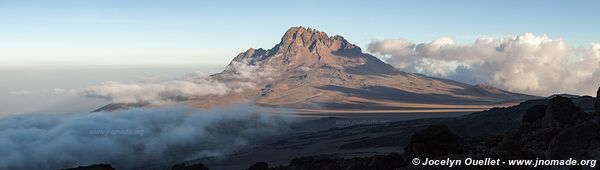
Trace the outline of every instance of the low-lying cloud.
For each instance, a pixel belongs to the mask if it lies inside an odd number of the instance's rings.
[[[208,95],[222,95],[227,93],[229,89],[223,82],[216,81],[208,76],[201,76],[193,74],[180,80],[175,80],[163,82],[136,82],[124,83],[111,81],[103,83],[99,85],[89,87],[82,92],[82,95],[90,97],[103,97],[117,103],[148,103],[152,105],[160,105],[172,102],[178,98],[193,98]]]
[[[233,61],[226,69],[226,71],[220,74],[220,78],[216,78],[206,73],[200,72],[196,72],[188,74],[178,79],[174,80],[158,82],[147,81],[141,82],[127,82],[127,83],[111,81],[105,82],[99,85],[91,86],[77,93],[83,96],[105,98],[110,100],[115,103],[133,104],[142,103],[152,105],[158,105],[173,104],[180,100],[192,99],[212,95],[224,95],[228,93],[240,92],[244,90],[256,88],[258,82],[264,79],[268,79],[273,70],[255,65],[248,64],[248,62],[241,62]]]
[[[537,36],[530,33],[517,36],[509,36],[502,38],[479,38],[474,43],[461,45],[457,44],[450,38],[440,38],[428,43],[414,43],[408,40],[400,39],[390,39],[372,42],[368,46],[369,51],[382,57],[389,63],[401,70],[452,79],[473,84],[484,83],[513,91],[541,95],[548,95],[556,93],[594,94],[597,87],[600,83],[600,44],[593,43],[588,47],[572,48],[561,39],[554,39],[547,36]]]
[[[0,162],[0,169],[57,169],[97,163],[109,163],[119,168],[132,168],[141,165],[170,165],[180,161],[209,156],[222,156],[242,147],[255,140],[285,131],[292,120],[287,117],[259,113],[254,105],[239,105],[233,107],[209,110],[195,110],[187,107],[179,106],[155,108],[140,108],[110,112],[99,112],[62,115],[50,114],[35,114],[17,115],[6,117],[0,119]]]
[[[26,95],[31,94],[31,91],[27,90],[11,90],[13,91],[9,91],[8,93],[14,95]]]

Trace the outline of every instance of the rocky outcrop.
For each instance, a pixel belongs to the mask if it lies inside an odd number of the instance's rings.
[[[513,129],[503,134],[484,138],[477,138],[465,140],[450,134],[450,131],[442,126],[433,126],[415,134],[406,149],[408,158],[419,157],[419,153],[428,157],[467,157],[476,158],[527,159],[533,160],[538,159],[596,159],[600,158],[600,126],[597,121],[599,116],[597,114],[585,113],[568,98],[557,96],[548,101],[547,105],[535,105],[530,107],[523,115],[520,125]],[[426,145],[421,141],[428,141],[434,144]],[[464,146],[464,149],[457,149],[457,146]]]
[[[406,153],[411,157],[435,157],[443,155],[456,154],[463,152],[463,145],[461,140],[459,136],[453,133],[444,125],[432,125],[421,131],[413,134],[410,140],[408,145],[405,149]]]
[[[528,108],[526,112],[522,115],[522,119],[519,125],[503,134],[483,138],[465,139],[458,139],[446,137],[437,137],[438,133],[426,132],[433,131],[429,128],[415,134],[419,138],[413,138],[407,148],[416,145],[412,141],[416,139],[428,138],[433,141],[430,143],[440,143],[446,141],[453,143],[457,141],[465,141],[462,146],[466,146],[463,152],[447,152],[447,154],[435,153],[428,155],[435,157],[460,157],[483,158],[518,159],[567,159],[571,158],[578,159],[596,159],[600,158],[600,126],[597,122],[599,115],[585,112],[574,104],[571,99],[559,96],[555,96],[545,104],[537,104]],[[450,145],[435,144],[421,150],[426,150],[436,148],[437,151],[452,150],[457,151],[456,144]],[[417,157],[409,150],[407,150],[408,158]],[[438,131],[446,131],[441,127],[437,127]],[[427,137],[421,137],[427,133]]]
[[[578,159],[596,159],[600,158],[600,126],[597,122],[598,116],[591,113],[585,113],[568,98],[557,96],[549,100],[547,106],[541,105],[537,105],[529,108],[523,116],[522,122],[520,126],[501,136],[502,139],[498,141],[494,147],[486,147],[496,155],[505,155],[517,159],[533,159],[537,158],[544,159],[567,159],[571,158]]]
[[[584,112],[571,101],[571,99],[559,96],[555,96],[554,98],[550,99],[547,105],[537,105],[532,107],[523,115],[523,119],[520,126],[504,135],[502,142],[513,141],[520,146],[519,152],[528,152],[534,155],[547,158],[558,159],[573,157],[574,158],[589,158],[592,156],[586,152],[600,147],[597,143],[597,139],[600,134],[600,127],[597,122],[593,121],[593,115]]]
[[[575,123],[582,120],[586,114],[580,111],[582,110],[575,106],[573,102],[568,98],[560,96],[556,96],[549,101],[545,114],[543,122],[542,122],[544,127],[553,127],[557,126],[559,127],[563,127],[571,123]]]

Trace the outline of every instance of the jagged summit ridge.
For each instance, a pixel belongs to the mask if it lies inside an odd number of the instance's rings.
[[[389,72],[394,70],[392,66],[385,63],[371,55],[362,53],[361,48],[351,43],[343,37],[338,35],[330,36],[325,33],[315,29],[302,27],[292,27],[285,32],[281,39],[281,41],[272,48],[267,50],[261,48],[257,49],[250,48],[245,52],[239,54],[234,58],[232,62],[243,62],[252,65],[264,65],[282,69],[283,70],[294,70],[301,67],[318,68],[322,67],[335,68],[341,70],[349,70],[364,65],[371,65],[373,66],[364,67],[359,71],[367,72],[371,71],[382,72]]]
[[[296,47],[303,47],[308,49],[313,52],[318,49],[315,47],[321,46],[328,47],[332,50],[336,50],[353,49],[357,48],[360,53],[360,48],[355,45],[350,43],[343,37],[339,35],[332,36],[328,36],[325,32],[310,28],[298,27],[292,27],[286,31],[279,44],[283,47],[291,48]]]

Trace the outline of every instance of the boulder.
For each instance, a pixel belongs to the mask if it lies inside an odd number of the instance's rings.
[[[543,122],[543,127],[555,127],[553,126],[563,127],[568,124],[573,122],[575,120],[579,119],[581,115],[580,110],[569,98],[564,97],[560,96],[557,96],[549,100],[546,110],[545,115]]]
[[[463,149],[462,141],[459,136],[453,133],[444,125],[431,125],[423,130],[412,135],[409,143],[405,149],[406,153],[411,157],[435,157],[445,155],[462,153]]]

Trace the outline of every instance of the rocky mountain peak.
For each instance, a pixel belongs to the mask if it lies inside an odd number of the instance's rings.
[[[344,37],[337,35],[329,37],[325,32],[322,32],[315,29],[302,27],[292,27],[286,31],[284,35],[281,39],[280,45],[284,48],[309,48],[310,52],[316,50],[318,46],[322,46],[329,49],[334,50],[338,50],[360,48],[355,45],[348,42]]]
[[[362,53],[361,48],[347,41],[344,37],[338,35],[334,36],[330,36],[325,33],[315,29],[302,27],[292,27],[285,32],[281,39],[281,41],[272,48],[267,50],[261,48],[257,49],[250,48],[245,52],[241,53],[234,58],[233,62],[241,62],[253,65],[267,66],[280,69],[284,72],[291,70],[296,70],[299,68],[330,68],[347,71],[351,68],[358,72],[375,72],[382,73],[394,71],[393,67],[370,55]]]

